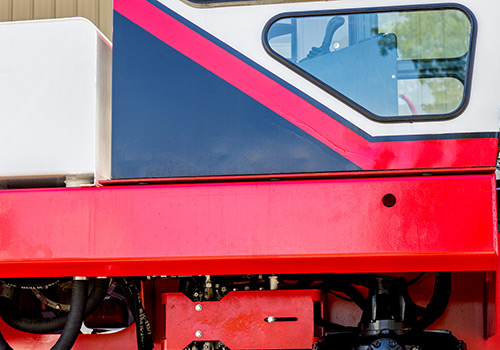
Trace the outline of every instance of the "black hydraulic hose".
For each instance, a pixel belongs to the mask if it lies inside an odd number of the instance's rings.
[[[0,311],[0,317],[11,327],[21,331],[36,334],[46,334],[63,329],[68,319],[68,314],[63,315],[51,318],[23,318],[16,316],[15,312],[8,307]],[[95,279],[94,286],[88,298],[85,309],[85,316],[88,316],[94,312],[107,294],[109,283],[109,279]]]
[[[94,282],[93,288],[88,297],[85,310],[85,317],[90,316],[99,306],[106,296],[108,291],[110,282],[108,278],[97,278]]]
[[[70,350],[73,346],[80,332],[81,326],[85,316],[85,311],[87,303],[88,287],[88,280],[85,278],[76,278],[73,282],[71,300],[71,307],[67,319],[67,321],[61,334],[58,340],[51,350]],[[0,332],[0,350],[14,350],[8,344]]]
[[[4,284],[10,287],[28,290],[41,289],[45,289],[63,282],[70,281],[72,278],[25,278],[21,279],[17,278],[18,279],[4,279],[2,280]]]
[[[72,348],[79,334],[85,315],[85,311],[88,292],[88,279],[74,279],[72,289],[71,302],[71,306],[66,323],[61,335],[55,345],[50,350],[66,350]]]
[[[416,323],[416,328],[421,330],[425,329],[434,323],[438,318],[442,316],[448,304],[450,298],[451,292],[451,272],[440,272],[436,273],[434,291],[431,299],[423,311],[423,315]]]
[[[140,281],[133,278],[128,278],[122,277],[120,278],[115,278],[114,281],[121,286],[130,309],[132,312],[136,326],[137,346],[139,350],[150,350],[154,348],[151,325],[147,315],[143,307],[139,292],[140,290]]]
[[[346,283],[342,281],[327,281],[329,282],[324,282],[316,286],[316,287],[325,291],[326,292],[334,291],[335,292],[339,292],[343,293],[349,298],[359,307],[363,310],[365,309],[367,301],[365,297],[352,285]]]

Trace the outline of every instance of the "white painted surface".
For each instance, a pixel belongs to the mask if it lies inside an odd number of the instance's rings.
[[[92,182],[97,178],[109,178],[110,128],[111,48],[109,44],[90,21],[81,18],[19,22],[0,23],[0,116],[0,178],[51,176],[92,176]]]

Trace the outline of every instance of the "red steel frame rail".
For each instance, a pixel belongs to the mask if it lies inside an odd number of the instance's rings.
[[[440,176],[361,179],[349,179],[158,185],[112,186],[108,187],[8,190],[0,191],[0,277],[62,276],[83,275],[87,276],[282,273],[340,272],[347,273],[365,272],[458,271],[497,271],[498,261],[494,175]],[[397,200],[393,207],[383,205],[383,196],[391,193]]]

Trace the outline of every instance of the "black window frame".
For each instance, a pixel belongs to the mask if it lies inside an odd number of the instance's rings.
[[[289,12],[279,14],[270,19],[266,24],[262,33],[261,40],[265,50],[269,55],[293,71],[368,118],[375,121],[384,123],[421,122],[450,120],[456,118],[464,112],[469,103],[475,53],[477,32],[477,21],[471,10],[461,4],[453,3],[442,3],[438,4],[413,5],[382,7],[358,8],[311,11]],[[470,20],[471,30],[469,41],[468,59],[464,81],[460,80],[464,86],[463,98],[460,104],[454,111],[444,114],[431,114],[396,116],[378,116],[318,79],[280,55],[271,48],[267,39],[269,30],[272,25],[280,19],[321,16],[340,16],[362,14],[396,12],[425,11],[431,11],[434,10],[457,10],[462,12]],[[454,58],[443,58],[442,61],[459,61],[461,57]],[[429,59],[421,59],[423,63]]]

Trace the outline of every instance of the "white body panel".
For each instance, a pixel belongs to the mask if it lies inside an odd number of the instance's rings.
[[[343,117],[372,136],[394,135],[442,134],[468,132],[497,132],[500,118],[500,65],[498,61],[500,42],[500,37],[496,34],[499,22],[490,14],[500,12],[500,2],[495,0],[486,1],[463,0],[455,2],[466,6],[473,13],[479,24],[474,61],[470,101],[466,110],[459,116],[451,120],[427,122],[382,123],[369,119],[282,64],[269,55],[265,50],[260,36],[269,20],[279,14],[291,12],[299,12],[403,6],[425,4],[441,4],[446,2],[431,0],[427,1],[361,0],[347,0],[312,2],[283,3],[259,5],[207,7],[203,8],[192,6],[186,3],[172,0],[158,0],[170,8],[271,72],[286,81]]]
[[[2,53],[0,57],[0,137],[2,144],[0,151],[0,179],[51,177],[66,177],[93,184],[97,178],[109,178],[110,168],[110,135],[111,45],[89,21],[82,18],[5,23],[0,24],[0,46]]]

